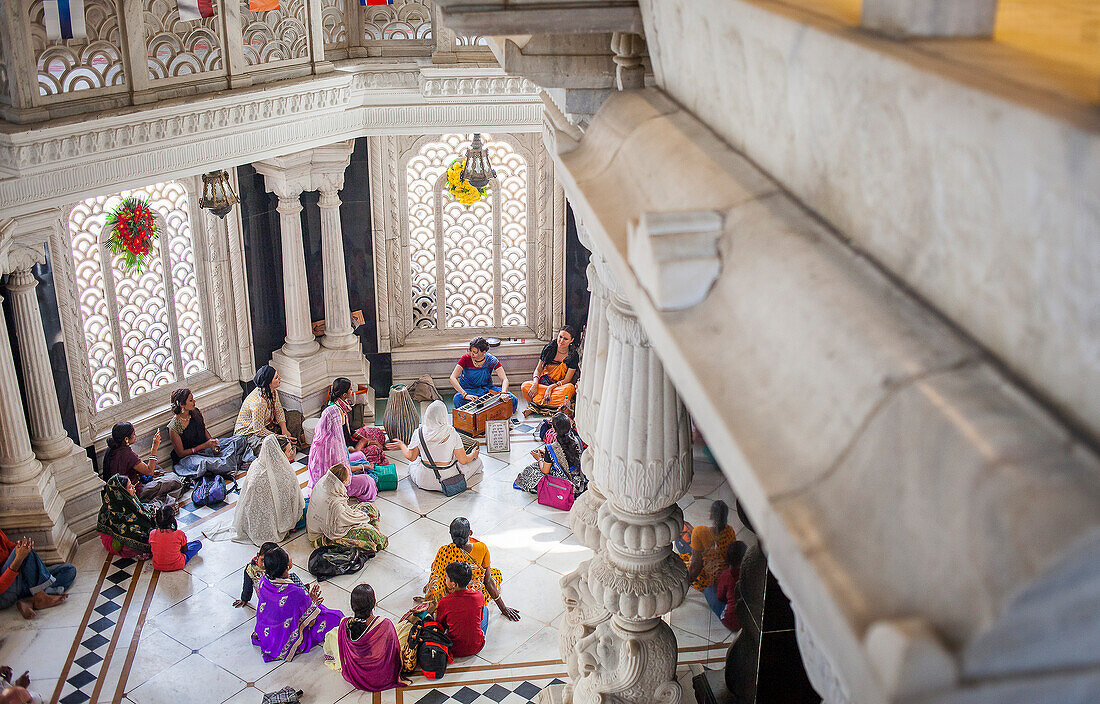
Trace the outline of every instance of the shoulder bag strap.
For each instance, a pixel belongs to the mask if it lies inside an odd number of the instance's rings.
[[[418,434],[420,441],[420,448],[426,457],[432,470],[441,486],[442,486],[442,479],[439,470],[436,465],[428,450],[426,442],[423,435],[422,428],[418,428]]]

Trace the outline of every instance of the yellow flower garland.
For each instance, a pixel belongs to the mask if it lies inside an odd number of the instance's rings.
[[[461,177],[463,166],[462,160],[456,160],[447,168],[447,187],[452,196],[467,208],[488,195],[488,187],[481,189],[474,188],[469,182]]]

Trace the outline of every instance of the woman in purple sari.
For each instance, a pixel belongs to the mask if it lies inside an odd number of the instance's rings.
[[[289,579],[289,571],[292,563],[288,554],[282,548],[274,548],[263,556],[265,574],[257,586],[258,602],[255,630],[252,639],[254,644],[259,646],[266,662],[282,659],[290,662],[298,653],[306,652],[323,641],[327,632],[339,625],[343,613],[322,606],[319,585],[313,584],[308,591]]]
[[[341,407],[333,403],[324,410],[316,427],[308,458],[309,484],[311,489],[331,467],[340,464],[351,467],[351,460],[343,432],[344,424]],[[362,502],[373,502],[377,496],[377,486],[374,479],[366,473],[352,473],[351,481],[347,486],[347,495]]]
[[[351,592],[351,604],[354,616],[343,619],[338,627],[326,635],[324,645],[326,665],[339,672],[350,685],[362,690],[376,692],[410,685],[409,681],[401,677],[402,664],[399,640],[393,623],[389,619],[372,614],[376,601],[373,588],[366,584],[360,584]]]

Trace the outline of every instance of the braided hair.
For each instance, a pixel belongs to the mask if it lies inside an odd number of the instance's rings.
[[[572,423],[568,416],[562,412],[558,412],[551,418],[551,424],[555,432],[557,441],[563,449],[567,463],[567,468],[576,468],[580,466],[580,448],[572,433]]]

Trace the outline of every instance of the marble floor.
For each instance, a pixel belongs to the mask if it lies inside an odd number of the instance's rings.
[[[199,703],[259,704],[263,694],[290,685],[304,691],[303,702],[443,704],[452,698],[461,704],[519,704],[536,699],[540,689],[566,676],[557,647],[557,623],[563,612],[558,579],[592,554],[571,535],[567,513],[538,505],[534,496],[512,489],[512,481],[537,445],[528,433],[514,432],[509,453],[484,454],[485,472],[472,490],[452,498],[412,487],[403,457],[392,452],[401,480],[397,491],[381,493],[377,504],[390,545],[357,574],[343,576],[321,584],[326,606],[350,613],[350,589],[364,581],[374,586],[381,614],[397,621],[424,587],[434,551],[448,539],[447,525],[454,516],[467,516],[477,537],[489,545],[493,564],[503,572],[503,596],[523,616],[519,622],[509,622],[493,609],[485,649],[477,656],[455,660],[442,681],[414,678],[412,687],[380,694],[358,692],[323,665],[320,647],[287,663],[264,663],[250,639],[255,608],[233,608],[232,602],[239,594],[244,566],[257,550],[253,545],[233,542],[225,528],[232,523],[233,501],[183,527],[190,539],[203,539],[203,551],[182,571],[161,574],[142,562],[107,558],[98,540],[82,543],[75,560],[79,573],[70,598],[63,606],[41,612],[35,621],[23,621],[13,608],[0,613],[0,663],[31,672],[32,686],[48,703],[119,702],[129,704]],[[680,662],[696,668],[721,664],[731,635],[711,613],[700,594],[692,590],[687,601],[668,617],[681,647]],[[722,475],[703,453],[697,453],[694,482],[681,503],[689,522],[705,522],[711,499],[724,498],[732,504],[732,494]],[[303,582],[313,579],[303,568],[312,549],[302,533],[284,543]],[[304,464],[297,463],[304,488]]]

